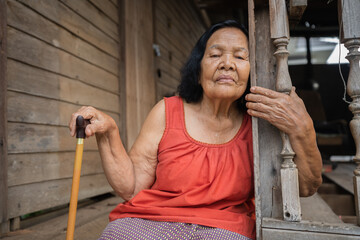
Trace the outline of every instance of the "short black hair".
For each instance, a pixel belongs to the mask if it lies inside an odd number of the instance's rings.
[[[178,87],[178,92],[180,97],[184,99],[188,103],[194,103],[198,102],[202,99],[203,93],[202,87],[199,83],[199,78],[201,70],[201,62],[204,55],[206,49],[206,45],[213,33],[220,29],[225,28],[236,28],[242,31],[248,39],[248,31],[243,25],[238,22],[234,20],[227,20],[222,22],[212,25],[200,38],[192,50],[190,55],[187,61],[181,70],[181,81]],[[245,102],[245,95],[249,92],[250,84],[248,84],[247,88],[242,97],[236,100],[239,110],[246,109]]]

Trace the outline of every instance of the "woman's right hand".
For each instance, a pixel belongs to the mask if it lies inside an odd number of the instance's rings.
[[[108,115],[90,106],[83,106],[77,111],[71,115],[71,118],[69,124],[70,134],[73,138],[74,137],[76,133],[76,118],[80,115],[89,120],[91,124],[88,124],[85,130],[86,137],[89,137],[94,135],[95,134],[104,134],[113,129],[116,129],[116,124],[114,120]]]

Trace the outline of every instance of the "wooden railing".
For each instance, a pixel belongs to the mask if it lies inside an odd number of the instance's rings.
[[[274,54],[276,58],[276,90],[287,94],[291,91],[292,85],[288,69],[288,64],[287,62],[289,53],[286,46],[288,45],[290,36],[289,31],[289,23],[287,13],[285,0],[269,0],[270,14],[270,25],[271,39],[273,39],[273,43],[276,47],[276,50]],[[299,193],[298,172],[296,165],[293,161],[295,154],[292,148],[287,134],[280,132],[283,144],[281,155],[283,161],[280,172],[281,176],[281,181],[283,208],[283,218],[287,221],[301,221],[301,210]]]
[[[340,17],[341,41],[349,51],[346,57],[350,63],[350,69],[348,78],[347,91],[348,95],[353,99],[349,106],[350,111],[352,112],[354,116],[350,123],[350,127],[356,146],[356,154],[353,160],[358,164],[354,172],[354,190],[355,204],[357,220],[357,224],[360,225],[360,149],[360,65],[359,67],[360,54],[359,50],[360,44],[360,1],[346,0],[341,0],[339,3],[339,9],[338,9]]]

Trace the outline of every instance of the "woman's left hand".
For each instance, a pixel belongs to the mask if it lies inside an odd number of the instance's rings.
[[[269,122],[276,127],[289,135],[300,133],[307,129],[309,125],[313,126],[312,120],[308,113],[302,100],[295,92],[295,88],[294,86],[289,94],[281,93],[268,89],[256,86],[250,89],[251,93],[246,96],[248,112],[250,116],[261,118]]]

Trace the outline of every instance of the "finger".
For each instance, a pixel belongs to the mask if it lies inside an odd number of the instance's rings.
[[[254,86],[250,88],[250,92],[252,93],[261,95],[266,96],[270,98],[276,98],[281,97],[283,93],[280,93],[273,90],[257,86]]]
[[[273,102],[274,101],[270,98],[269,97],[257,94],[249,93],[251,94],[247,94],[245,98],[247,100],[245,101],[251,102],[264,103],[262,104],[271,105]]]
[[[264,113],[268,113],[272,111],[272,107],[271,107],[267,105],[262,103],[248,102],[247,101],[246,106],[247,108],[253,110]]]
[[[83,115],[84,119],[91,119],[94,115],[93,111],[94,109],[90,107],[87,107],[83,106],[76,112],[72,114],[69,123],[70,134],[73,138],[75,136],[76,132],[76,121],[77,117],[81,115],[82,117]]]

